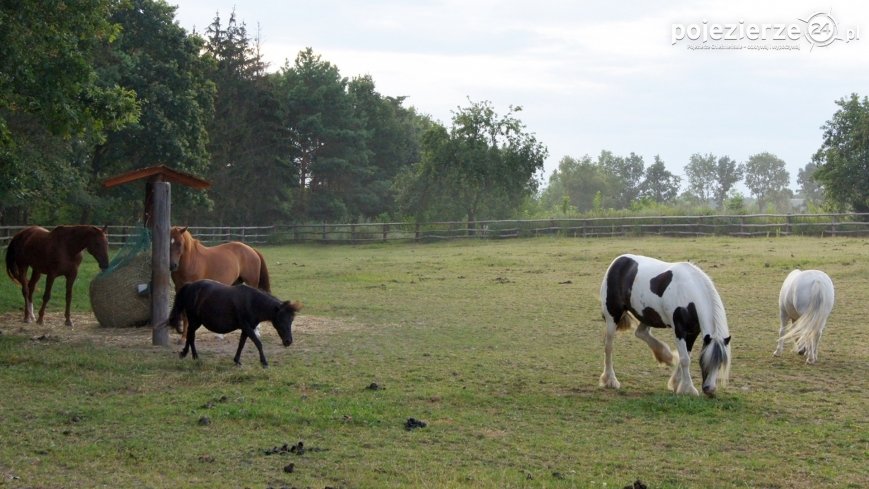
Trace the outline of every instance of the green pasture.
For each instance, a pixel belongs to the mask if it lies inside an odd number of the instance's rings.
[[[276,296],[305,303],[290,349],[280,348],[276,336],[265,336],[271,368],[263,370],[249,341],[241,367],[233,366],[231,350],[215,350],[216,338],[199,344],[200,360],[178,359],[174,335],[170,348],[150,347],[150,330],[141,328],[141,341],[118,346],[81,336],[71,340],[35,339],[17,317],[23,301],[10,279],[0,281],[0,380],[0,487],[401,488],[621,488],[640,479],[648,488],[860,488],[869,486],[869,239],[784,237],[780,238],[590,239],[550,238],[410,244],[264,247]],[[646,345],[628,333],[616,339],[615,368],[623,388],[617,391],[597,387],[603,363],[603,327],[597,293],[610,260],[625,251],[671,260],[693,260],[713,278],[726,305],[733,341],[731,384],[714,399],[676,396],[665,390],[669,372],[655,362]],[[836,305],[820,347],[818,365],[808,366],[793,352],[773,358],[778,328],[777,298],[782,281],[794,267],[823,269],[836,283]],[[75,293],[75,313],[88,313],[87,284],[97,269],[93,258],[86,257]],[[49,310],[55,314],[51,328],[62,338],[63,279],[57,281]],[[424,428],[404,429],[410,417],[427,423]],[[696,386],[700,377],[696,356],[691,361]],[[655,334],[673,344],[670,330]]]

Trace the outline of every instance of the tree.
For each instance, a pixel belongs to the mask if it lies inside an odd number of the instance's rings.
[[[132,88],[142,103],[141,116],[137,122],[109,134],[105,141],[94,146],[88,168],[92,191],[104,197],[103,211],[95,207],[83,207],[82,213],[120,213],[133,222],[141,217],[141,190],[130,187],[113,189],[109,192],[99,190],[98,183],[106,177],[133,169],[162,164],[203,177],[208,174],[209,165],[207,124],[213,113],[214,84],[208,80],[208,62],[199,55],[203,45],[202,38],[190,35],[174,21],[175,8],[160,0],[131,0],[119,4],[111,19],[123,28],[115,44],[107,48],[98,61],[97,70],[102,82]],[[173,217],[186,221],[198,215],[208,203],[203,193],[178,186],[173,191]]]
[[[750,156],[745,166],[745,184],[756,198],[759,210],[763,212],[767,203],[771,201],[776,197],[783,197],[787,195],[789,180],[790,176],[786,169],[785,161],[770,153],[765,152]]]
[[[739,164],[728,156],[723,156],[718,158],[715,167],[715,182],[713,185],[713,194],[718,209],[723,209],[725,201],[731,189],[737,183],[743,178],[744,170],[744,165]]]
[[[526,132],[524,124],[515,116],[522,108],[511,106],[504,117],[496,113],[490,102],[471,102],[470,106],[459,109],[453,116],[452,127],[449,131],[436,125],[428,130],[422,140],[422,157],[418,166],[402,176],[403,196],[411,197],[407,189],[428,186],[429,190],[419,197],[404,202],[404,209],[414,210],[417,217],[433,207],[447,211],[459,209],[471,224],[484,215],[491,218],[507,217],[530,195],[536,191],[537,181],[535,177],[542,168],[547,152],[546,148],[531,134]]]
[[[348,93],[354,108],[354,113],[365,129],[365,146],[371,152],[368,160],[369,170],[362,177],[359,187],[359,192],[349,197],[352,201],[351,207],[358,210],[359,215],[366,218],[375,218],[382,215],[394,215],[397,210],[393,182],[397,174],[404,168],[420,160],[420,140],[423,130],[428,124],[411,108],[403,107],[405,97],[394,97],[384,96],[376,91],[374,80],[369,76],[362,76],[352,79],[348,85]]]
[[[208,147],[212,164],[208,175],[213,187],[209,190],[215,205],[211,219],[217,224],[255,224],[260,225],[291,219],[292,195],[296,185],[288,185],[285,176],[293,167],[288,146],[286,142],[288,134],[272,78],[265,75],[266,65],[259,52],[256,42],[250,38],[244,23],[238,23],[233,11],[224,27],[218,14],[206,31],[205,54],[212,61],[210,77],[216,86],[215,115],[207,126],[209,138]]]
[[[734,185],[742,179],[745,167],[733,160],[728,156],[717,157],[710,153],[703,155],[695,153],[690,158],[689,164],[685,168],[689,184],[689,193],[699,200],[703,204],[708,204],[713,200],[717,209],[722,209],[727,196]]]
[[[688,192],[696,198],[703,204],[708,204],[715,192],[714,188],[716,180],[717,169],[715,156],[711,154],[701,155],[696,153],[691,156],[688,164],[685,168],[685,172],[688,180]]]
[[[105,131],[116,129],[137,120],[139,113],[135,93],[125,87],[98,79],[93,62],[104,46],[114,43],[120,28],[108,18],[116,2],[102,0],[73,2],[13,1],[0,3],[0,137],[0,223],[21,223],[36,219],[46,222],[84,218],[65,214],[69,204],[85,193],[88,179],[81,171],[82,147],[103,139]]]
[[[642,157],[631,152],[628,157],[615,156],[610,152],[605,150],[599,155],[598,165],[611,179],[612,183],[608,206],[613,208],[624,209],[629,207],[633,201],[639,197],[642,180],[645,173],[645,165]]]
[[[592,211],[595,207],[595,194],[609,193],[610,183],[607,176],[601,169],[587,154],[579,159],[565,156],[560,160],[558,168],[550,176],[548,185],[541,196],[541,201],[545,209],[564,208],[565,198],[568,206],[576,209],[580,212]]]
[[[287,183],[298,189],[295,204],[296,215],[317,220],[345,220],[359,215],[360,211],[346,197],[361,192],[361,183],[370,171],[369,159],[371,155],[366,146],[366,130],[354,111],[353,103],[347,92],[348,80],[340,75],[339,69],[308,48],[298,54],[293,65],[286,64],[277,76],[278,95],[283,107],[293,166],[293,174]]]
[[[800,196],[809,202],[818,203],[824,201],[824,193],[823,188],[816,178],[816,173],[818,166],[814,162],[806,163],[804,168],[798,170],[797,183],[800,189]]]
[[[645,177],[641,186],[640,195],[653,201],[660,204],[667,204],[673,202],[678,195],[681,180],[679,176],[674,175],[668,171],[664,163],[661,159],[659,155],[655,155],[653,164],[648,167],[645,172]]]
[[[0,7],[0,58],[3,62],[0,66],[0,142],[5,146],[12,143],[13,136],[8,125],[9,115],[25,113],[33,115],[54,135],[76,135],[124,124],[135,116],[134,94],[116,85],[100,84],[94,75],[93,60],[94,54],[102,44],[112,42],[118,34],[119,27],[108,19],[115,2],[104,0],[72,0],[58,5],[53,2],[35,1],[4,1]]]
[[[839,210],[851,210],[862,213],[869,212],[869,98],[864,96],[862,100],[855,93],[849,98],[836,101],[839,108],[830,120],[822,127],[824,131],[822,145],[812,158],[817,167],[815,178],[824,185],[826,199]]]

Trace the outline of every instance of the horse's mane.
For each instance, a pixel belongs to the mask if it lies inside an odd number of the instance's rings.
[[[711,279],[704,271],[692,263],[687,263],[697,272],[697,276],[701,278],[701,282],[703,286],[703,293],[709,300],[712,306],[712,335],[714,338],[723,339],[729,336],[729,331],[724,304]]]
[[[184,228],[186,229],[178,234],[183,238],[183,247],[185,252],[192,250],[200,241],[193,236],[188,229]]]

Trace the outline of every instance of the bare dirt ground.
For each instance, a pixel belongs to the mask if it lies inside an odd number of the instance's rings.
[[[126,349],[152,349],[152,330],[150,326],[122,328],[109,328],[101,326],[93,315],[88,313],[72,314],[73,328],[64,325],[64,318],[62,313],[47,313],[43,325],[32,323],[23,323],[21,313],[10,313],[0,314],[0,334],[24,336],[34,341],[55,341],[73,343],[82,343]],[[318,336],[335,334],[355,328],[352,324],[336,319],[299,315],[293,323],[294,348],[305,347],[304,338],[314,335]],[[238,343],[238,331],[221,336],[211,333],[203,327],[197,330],[196,344],[201,353],[205,351],[227,353],[234,356]],[[282,348],[277,333],[268,321],[261,324],[260,329],[265,350]],[[170,348],[180,351],[182,345],[181,336],[170,328]],[[250,342],[245,348],[246,353],[247,348],[256,349]]]

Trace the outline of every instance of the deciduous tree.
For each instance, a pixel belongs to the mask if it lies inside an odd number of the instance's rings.
[[[826,199],[839,210],[851,210],[862,213],[869,212],[869,98],[852,94],[850,98],[837,100],[836,104],[840,107],[823,127],[823,143],[813,157],[813,161],[818,167],[814,177],[824,185]]]
[[[660,204],[666,204],[671,203],[677,198],[680,186],[681,178],[668,171],[664,163],[661,159],[659,155],[655,155],[655,162],[647,168],[645,173],[645,177],[641,186],[641,190],[640,195]]]
[[[773,154],[766,152],[750,156],[745,166],[745,183],[747,187],[756,198],[759,210],[763,212],[766,208],[766,204],[772,201],[777,197],[785,197],[788,190],[789,180],[789,174],[786,169],[785,162]]]
[[[422,142],[422,159],[417,168],[402,177],[404,187],[417,188],[427,184],[431,190],[421,198],[405,204],[405,208],[416,208],[418,215],[427,208],[460,209],[471,224],[482,217],[491,218],[505,217],[515,211],[525,198],[537,190],[537,173],[542,169],[547,150],[516,116],[522,108],[511,106],[506,116],[496,113],[490,102],[474,102],[454,113],[450,130],[434,127],[427,132]]]

